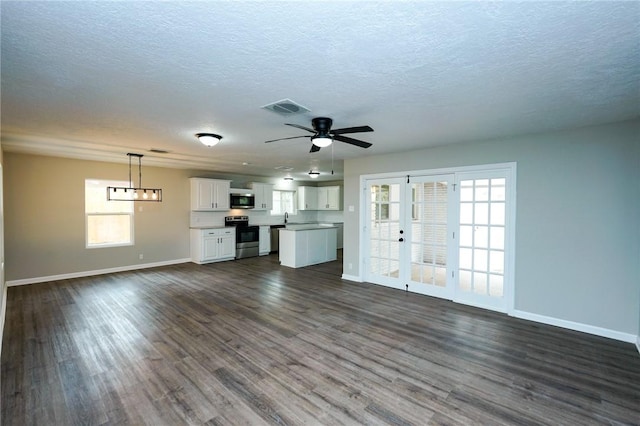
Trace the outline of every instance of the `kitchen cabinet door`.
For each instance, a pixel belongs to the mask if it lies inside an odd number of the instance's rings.
[[[259,255],[266,255],[270,253],[271,247],[271,233],[270,226],[260,226],[259,235]]]
[[[330,186],[328,187],[318,187],[318,210],[340,210],[340,186]]]
[[[229,195],[230,181],[200,178],[190,178],[191,190],[191,210],[196,211],[210,211],[229,210]]]
[[[229,258],[235,258],[235,253],[236,247],[235,234],[231,235],[225,235],[220,237],[220,241],[218,245],[219,250],[218,251],[218,259]]]
[[[302,186],[298,188],[297,192],[298,198],[298,210],[318,210],[318,187],[313,187]]]
[[[235,228],[212,228],[210,229],[191,229],[190,235],[191,255],[192,262],[200,264],[233,259],[235,258]]]
[[[254,210],[272,210],[273,206],[273,184],[259,183],[255,182],[250,184],[251,189],[253,189],[255,197],[255,206]]]

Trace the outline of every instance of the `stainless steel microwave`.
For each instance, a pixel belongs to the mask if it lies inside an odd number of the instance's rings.
[[[248,191],[243,191],[241,190],[237,192],[235,191],[230,193],[230,209],[253,209],[255,206],[255,198],[254,194]]]

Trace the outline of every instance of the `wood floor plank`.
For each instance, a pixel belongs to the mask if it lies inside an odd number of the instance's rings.
[[[280,267],[274,255],[206,265],[187,264],[9,288],[2,357],[2,425],[125,425],[250,425],[269,424],[342,425],[361,424],[422,425],[517,424],[522,425],[593,424],[640,425],[640,357],[633,345],[539,324],[445,301],[374,285],[342,281],[340,261],[298,269]]]

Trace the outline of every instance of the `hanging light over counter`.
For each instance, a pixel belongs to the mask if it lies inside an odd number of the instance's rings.
[[[107,201],[139,201],[162,202],[162,189],[156,188],[143,188],[141,182],[141,162],[142,154],[127,153],[129,160],[129,187],[117,187],[107,186]],[[133,183],[131,175],[131,157],[138,157],[138,165],[139,179],[137,187],[133,187]]]

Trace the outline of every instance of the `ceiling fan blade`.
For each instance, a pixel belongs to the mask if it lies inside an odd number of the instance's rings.
[[[300,136],[288,137],[265,141],[265,143],[269,143],[284,140],[293,139],[297,138],[301,138],[305,137],[306,138],[311,137],[306,135],[302,135]]]
[[[296,124],[286,123],[284,124],[290,126],[294,127],[311,132],[311,133],[315,133],[315,130]]]
[[[313,143],[309,152],[311,153],[316,152],[318,152],[321,148],[314,144]]]
[[[364,148],[368,148],[373,145],[371,143],[352,138],[344,136],[338,135],[334,135],[332,139],[343,142]]]
[[[339,129],[335,129],[330,131],[330,134],[338,135],[341,134],[351,133],[370,132],[375,131],[369,126],[358,126],[354,127],[344,128]]]

